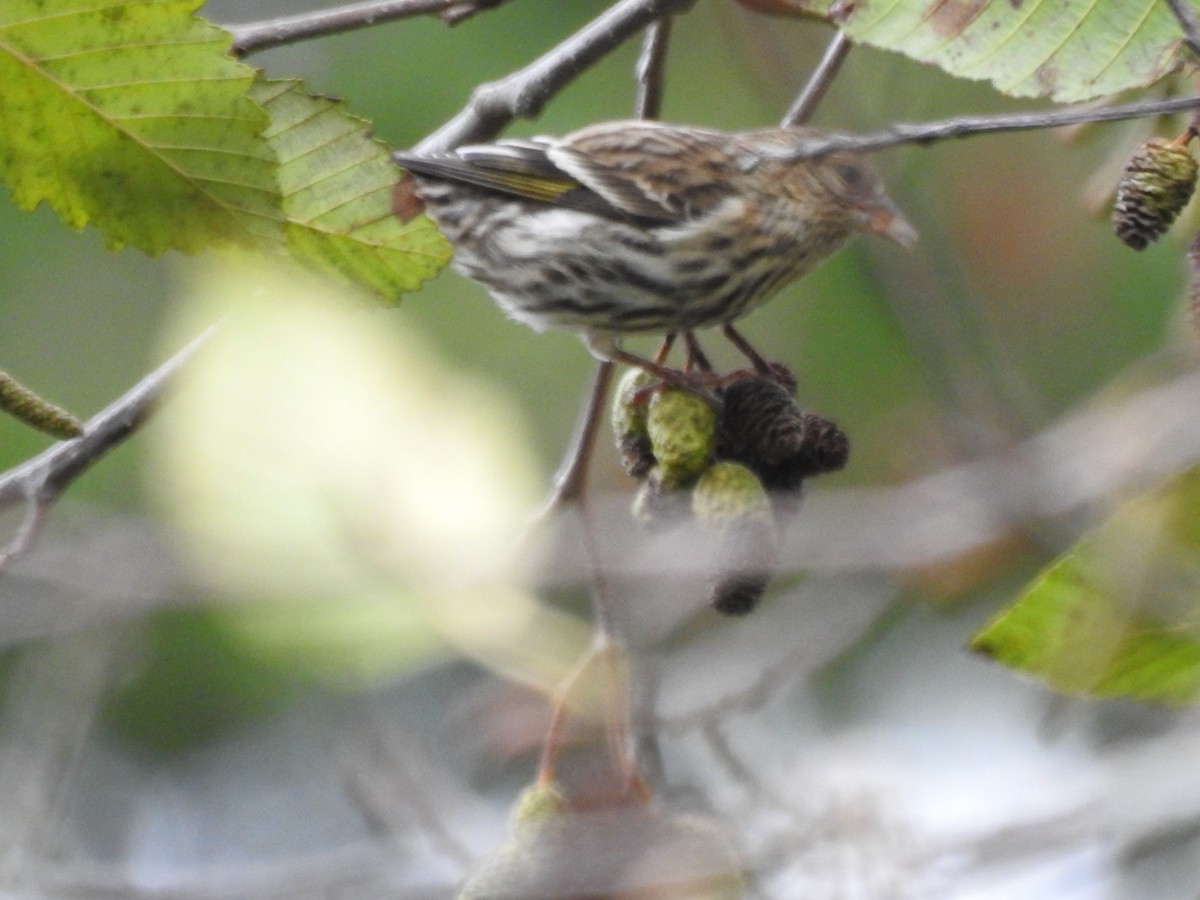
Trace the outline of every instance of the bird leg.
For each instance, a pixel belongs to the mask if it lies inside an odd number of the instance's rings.
[[[669,332],[664,337],[663,341],[655,355],[654,362],[664,366],[677,337],[677,332]]]
[[[685,367],[689,372],[695,368],[707,373],[712,373],[714,368],[708,358],[695,335],[691,330],[684,333],[688,354]]]
[[[643,370],[657,377],[664,385],[689,390],[696,390],[696,379],[689,373],[674,369],[658,361],[645,358],[616,347],[611,349],[608,353],[608,358],[615,362],[620,362]]]
[[[764,376],[774,378],[774,369],[753,347],[746,338],[737,331],[732,324],[724,324],[723,332],[728,340],[749,360],[757,372]]]
[[[624,350],[612,336],[602,333],[592,333],[584,336],[589,350],[599,359],[622,363],[642,370],[656,377],[658,382],[642,389],[648,393],[666,387],[684,390],[702,396],[712,397],[711,389],[719,380],[705,358],[699,371],[675,369],[667,365],[665,360],[675,340],[675,333],[668,334],[652,360]],[[696,358],[691,350],[699,348],[690,332],[683,332],[689,348],[689,364]]]

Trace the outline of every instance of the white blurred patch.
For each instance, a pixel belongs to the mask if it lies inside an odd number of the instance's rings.
[[[217,338],[186,367],[153,435],[151,494],[185,537],[184,552],[203,583],[227,595],[284,605],[248,612],[243,623],[255,640],[288,644],[328,640],[361,653],[379,653],[378,668],[386,668],[389,647],[397,665],[445,648],[445,642],[537,681],[554,680],[584,640],[576,623],[542,611],[521,587],[512,547],[539,490],[517,408],[501,393],[446,366],[412,334],[400,334],[376,312],[354,308],[325,284],[278,268],[224,265],[205,270],[190,289],[169,340],[178,343],[213,320],[222,322]]]

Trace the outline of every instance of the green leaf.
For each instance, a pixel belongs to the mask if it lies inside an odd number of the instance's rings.
[[[392,301],[438,272],[449,260],[452,249],[427,217],[421,216],[405,224],[392,211],[392,197],[403,173],[392,163],[389,148],[369,135],[370,123],[346,113],[341,103],[327,98],[310,96],[299,81],[257,82],[251,94],[268,112],[272,121],[265,134],[280,163],[278,175],[288,222],[285,231],[286,246],[296,258]]]
[[[1200,702],[1200,467],[1187,471],[1156,490],[1125,505],[1106,523],[1083,537],[1072,550],[1041,574],[1019,600],[974,637],[972,647],[1017,670],[1039,677],[1061,692],[1102,697],[1124,697],[1179,706]]]
[[[896,0],[858,0],[850,5],[838,0],[804,0],[803,9],[827,16],[835,2],[850,11],[836,20],[855,41],[895,51],[939,67],[955,76],[992,82],[1002,92],[1016,96],[1046,96],[1062,102],[1078,102],[1152,84],[1176,67],[1187,51],[1182,48],[1182,33],[1165,0]]]
[[[194,253],[214,244],[247,243],[278,233],[281,228],[272,154],[261,137],[268,118],[247,95],[255,71],[227,56],[231,37],[192,15],[203,0],[4,0],[0,5],[0,171],[19,207],[29,210],[46,201],[72,228],[94,223],[113,250],[132,244],[154,255],[170,248]]]

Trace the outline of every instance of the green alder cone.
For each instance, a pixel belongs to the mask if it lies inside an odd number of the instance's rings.
[[[753,611],[763,596],[778,567],[779,557],[778,536],[770,497],[758,476],[752,470],[738,463],[723,461],[715,464],[702,475],[692,493],[692,509],[697,519],[717,532],[717,542],[709,561],[711,589],[708,602],[718,613],[729,616],[743,616]]]
[[[692,494],[692,511],[699,521],[714,527],[726,527],[738,523],[756,522],[767,523],[772,522],[772,509],[769,496],[758,476],[746,466],[733,462],[723,461],[716,463],[706,470],[696,484]]]
[[[708,467],[715,451],[717,428],[717,412],[708,400],[686,391],[671,389],[655,395],[650,402],[647,414],[647,430],[653,455],[660,467],[662,485],[668,490],[692,484]]]
[[[544,829],[570,813],[569,801],[559,785],[553,782],[535,782],[522,791],[512,809],[510,826],[514,837],[520,840],[534,837]]]
[[[647,426],[647,391],[654,383],[655,377],[641,369],[631,368],[621,378],[614,393],[611,418],[616,444],[624,468],[631,477],[642,478],[655,462]]]
[[[746,895],[742,862],[724,826],[718,821],[693,815],[671,817],[653,808],[632,807],[551,817],[557,827],[539,829],[534,835],[522,835],[484,860],[458,894],[458,900],[576,900],[583,898],[620,898],[624,900],[740,900]]]
[[[641,369],[629,368],[618,382],[614,395],[611,414],[613,429],[618,440],[627,435],[634,436],[647,436],[646,417],[647,400],[641,395],[654,384],[654,376]]]

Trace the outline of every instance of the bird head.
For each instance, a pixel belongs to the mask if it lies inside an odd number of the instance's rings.
[[[884,237],[907,249],[912,249],[918,239],[917,231],[887,194],[881,178],[868,161],[858,154],[836,153],[816,159],[812,165],[822,189],[828,193],[831,201],[843,207],[854,230]]]
[[[794,126],[754,133],[738,163],[742,171],[770,180],[797,201],[810,207],[815,201],[822,218],[827,218],[850,230],[884,237],[910,250],[918,240],[918,233],[887,193],[879,174],[863,154],[849,151],[836,151],[810,157],[809,152],[818,151],[829,134],[806,126]]]

